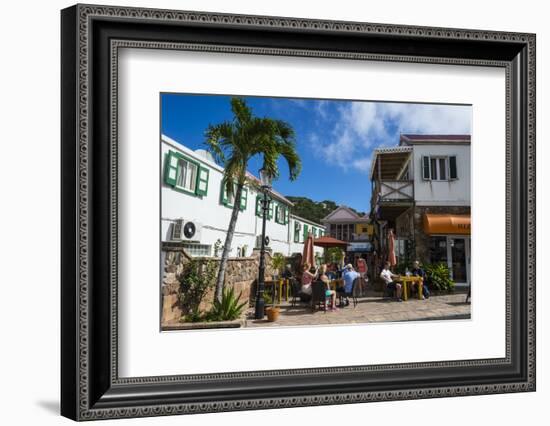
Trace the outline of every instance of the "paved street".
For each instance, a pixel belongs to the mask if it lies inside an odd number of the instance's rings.
[[[421,320],[466,319],[470,318],[470,303],[465,303],[466,293],[457,293],[448,295],[433,296],[425,300],[420,300],[411,298],[407,301],[400,302],[384,299],[378,296],[363,297],[358,299],[358,305],[354,308],[352,303],[348,306],[337,310],[324,312],[323,310],[312,311],[310,307],[299,303],[294,307],[284,301],[279,318],[275,323],[264,320],[246,319],[246,327],[300,326],[309,325],[344,324],[379,322],[391,322]],[[251,309],[248,318],[253,318],[253,309]]]

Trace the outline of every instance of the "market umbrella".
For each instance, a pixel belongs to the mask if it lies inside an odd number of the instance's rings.
[[[314,253],[313,242],[313,236],[309,233],[304,243],[303,253],[302,256],[301,265],[308,263],[310,266],[315,265]]]
[[[390,264],[390,266],[393,266],[397,264],[395,253],[395,241],[394,234],[392,229],[390,229],[388,235],[388,260]]]
[[[345,250],[348,244],[348,243],[329,236],[323,236],[321,237],[313,240],[313,245],[320,247],[326,248],[335,247],[339,247]]]

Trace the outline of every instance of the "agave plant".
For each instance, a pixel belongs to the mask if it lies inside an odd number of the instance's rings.
[[[239,303],[242,292],[236,297],[233,286],[228,288],[224,288],[222,295],[221,301],[214,299],[213,306],[207,316],[210,321],[227,321],[239,318],[248,302]]]

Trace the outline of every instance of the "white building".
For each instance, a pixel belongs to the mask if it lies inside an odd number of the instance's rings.
[[[204,150],[191,150],[163,134],[161,138],[162,171],[161,182],[161,240],[165,242],[179,242],[191,256],[220,256],[232,212],[232,200],[222,186],[223,168],[216,164],[210,154]],[[304,237],[310,231],[316,236],[324,235],[325,231],[322,225],[291,215],[292,202],[273,189],[269,195],[271,200],[266,229],[266,235],[269,239],[268,248],[274,253],[280,253],[286,256],[302,252]],[[261,206],[260,201],[263,196],[253,185],[246,185],[243,191],[238,219],[230,253],[230,257],[250,256],[253,250],[260,248],[262,227]],[[258,181],[253,175],[249,173],[249,180]],[[315,248],[316,253],[322,254],[322,248]],[[216,246],[220,247],[216,254]]]
[[[371,206],[374,218],[378,224],[379,244],[384,247],[386,231],[391,228],[395,230],[398,240],[397,247],[398,253],[403,259],[409,247],[415,249],[408,255],[428,263],[445,262],[449,266],[453,278],[458,284],[470,282],[470,208],[471,186],[470,135],[419,135],[403,134],[400,138],[399,146],[374,150],[371,172],[372,190]]]

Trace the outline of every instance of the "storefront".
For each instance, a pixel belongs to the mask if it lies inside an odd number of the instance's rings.
[[[452,279],[459,285],[470,284],[471,279],[470,275],[471,243],[471,222],[470,215],[432,214],[424,214],[424,232],[429,238],[429,259],[430,263],[435,263],[442,262],[447,264],[451,273]]]

